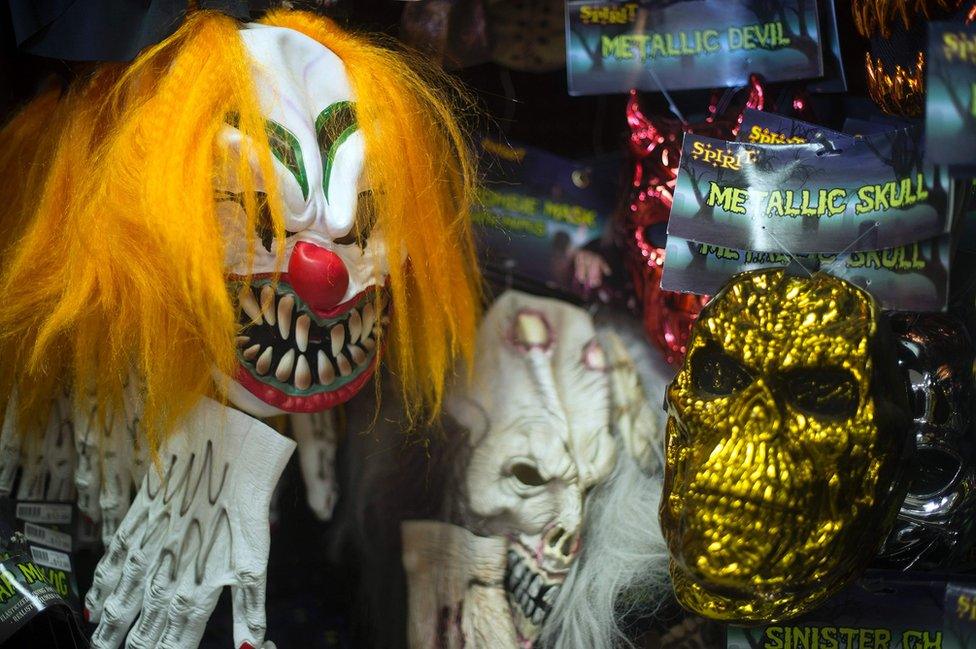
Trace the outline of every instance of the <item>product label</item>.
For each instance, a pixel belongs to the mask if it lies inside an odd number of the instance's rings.
[[[972,165],[976,157],[976,26],[966,26],[960,23],[931,22],[929,26],[929,47],[927,65],[926,109],[925,130],[928,143],[925,159],[934,163],[957,165]]]
[[[45,571],[23,554],[0,562],[0,643],[5,641],[40,612],[50,607],[67,605],[55,586],[50,583]]]
[[[841,150],[854,142],[854,137],[818,125],[768,112],[748,109],[744,110],[743,119],[737,138],[738,141],[753,144],[796,144],[813,143],[822,145],[821,153],[832,150]]]
[[[943,169],[922,164],[921,134],[915,129],[900,129],[854,141],[839,151],[825,151],[823,144],[745,144],[686,134],[667,234],[695,242],[737,249],[789,254],[812,253],[840,253],[894,248],[946,234],[950,225],[951,183]]]
[[[822,38],[816,0],[783,0],[776,2],[757,0],[687,0],[679,2],[640,1],[596,2],[570,0],[567,4],[567,66],[570,95],[627,92],[632,88],[648,90],[744,86],[750,73],[759,73],[769,82],[816,78],[823,75]]]
[[[872,573],[839,593],[817,609],[795,619],[776,624],[750,628],[728,628],[726,649],[967,649],[976,647],[976,637],[961,635],[953,630],[953,620],[957,607],[957,595],[971,592],[972,585],[960,585],[933,577],[915,577],[896,572],[876,574]]]
[[[16,504],[16,518],[20,520],[43,524],[46,523],[54,523],[67,525],[71,523],[72,517],[72,506],[68,504],[60,504],[21,502]]]
[[[72,548],[72,543],[70,534],[30,523],[25,523],[23,532],[26,538],[30,541],[51,547],[66,552],[70,552]]]
[[[764,268],[793,266],[800,273],[821,270],[847,280],[871,293],[886,310],[939,311],[946,309],[950,258],[950,236],[946,236],[879,251],[858,251],[845,254],[796,254],[745,251],[692,242],[673,236],[668,237],[662,287],[667,290],[713,295],[733,276],[740,272]]]
[[[536,148],[510,144],[486,138],[482,142],[482,167],[487,175],[480,189],[479,205],[473,216],[482,266],[488,279],[497,285],[585,300],[603,298],[595,294],[605,291],[623,291],[612,282],[612,267],[620,260],[606,234],[611,216],[618,199],[618,182],[621,159],[617,155],[589,161],[572,161]]]

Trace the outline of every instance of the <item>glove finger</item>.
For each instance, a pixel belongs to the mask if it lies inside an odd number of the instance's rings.
[[[15,425],[15,418],[16,402],[12,397],[8,402],[2,427],[0,431],[0,496],[10,495],[20,462],[21,438],[17,433]]]
[[[127,638],[126,649],[150,649],[155,646],[156,640],[160,637],[168,619],[168,613],[177,585],[176,579],[175,560],[173,553],[166,551],[154,570],[147,586],[143,600],[143,607],[138,619]]]
[[[161,649],[179,649],[198,646],[210,617],[217,604],[222,587],[204,583],[198,586],[195,583],[187,588],[182,585],[172,601],[168,610],[168,618],[157,646]]]
[[[100,477],[99,441],[100,437],[97,422],[97,415],[93,409],[77,409],[74,413],[74,440],[77,462],[75,470],[75,484],[79,509],[92,520],[97,522],[101,519],[99,507]]]
[[[23,441],[21,448],[22,452],[21,459],[22,472],[16,495],[17,500],[44,500],[45,486],[47,476],[44,444],[44,440],[30,436]]]
[[[126,560],[116,587],[105,601],[102,607],[98,626],[92,638],[93,647],[101,649],[114,649],[120,645],[142,606],[144,590],[142,586],[147,570],[148,559],[141,549],[133,549]]]
[[[148,510],[143,508],[138,512],[127,518],[112,539],[109,548],[100,560],[94,574],[93,583],[85,598],[86,616],[91,622],[99,622],[105,601],[116,589],[119,584],[131,550],[139,545],[142,530],[148,519]]]
[[[266,572],[257,572],[241,570],[235,574],[235,583],[231,585],[235,647],[241,647],[247,644],[256,648],[262,646],[267,629],[266,612]]]

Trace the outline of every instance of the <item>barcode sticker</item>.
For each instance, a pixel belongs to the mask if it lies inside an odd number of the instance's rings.
[[[28,540],[37,543],[67,552],[71,552],[72,541],[70,535],[59,531],[33,524],[29,522],[25,522],[24,527],[24,533]]]
[[[58,570],[62,570],[67,572],[71,571],[70,555],[54,550],[50,550],[34,546],[30,546],[31,554],[35,563]]]
[[[65,504],[27,503],[18,503],[16,507],[16,519],[38,523],[70,524],[72,514],[71,505]]]

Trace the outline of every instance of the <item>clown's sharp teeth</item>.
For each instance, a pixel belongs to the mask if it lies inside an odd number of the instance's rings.
[[[361,344],[365,347],[367,351],[372,351],[375,345],[375,338],[371,336],[364,338]]]
[[[335,379],[335,370],[332,363],[327,357],[324,351],[320,350],[317,353],[317,359],[319,382],[323,385],[330,385]]]
[[[350,314],[348,321],[350,336],[350,343],[358,343],[363,332],[361,316],[356,309],[353,309]]]
[[[275,295],[272,287],[266,284],[261,288],[260,303],[261,311],[267,324],[273,326],[276,324],[275,301]]]
[[[305,390],[311,385],[312,379],[310,367],[304,355],[300,355],[297,362],[294,381],[295,387],[301,390]]]
[[[530,597],[534,598],[538,595],[542,585],[542,581],[540,576],[536,575],[531,584],[528,590]]]
[[[545,611],[542,607],[538,607],[534,612],[531,617],[532,623],[538,626],[542,623],[545,617]]]
[[[257,355],[260,350],[261,346],[260,344],[255,344],[248,348],[243,352],[243,358],[246,360],[253,360]]]
[[[249,285],[245,285],[241,287],[238,296],[239,302],[245,312],[251,320],[256,323],[262,322],[261,312]]]
[[[295,351],[291,348],[280,360],[275,373],[276,378],[280,381],[285,382],[291,375],[295,360]]]
[[[258,373],[262,375],[267,373],[270,368],[272,360],[273,352],[272,348],[269,345],[261,355],[258,360],[255,367]]]
[[[342,354],[337,355],[337,362],[339,370],[340,376],[344,377],[349,375],[351,373],[352,369],[348,359]]]
[[[240,336],[236,336],[235,343],[236,341],[236,346],[241,347],[245,346],[250,340],[249,336],[238,335]]]
[[[345,339],[345,333],[344,328],[341,324],[334,326],[331,330],[331,347],[333,356],[340,359],[340,352],[343,347]]]
[[[350,353],[352,357],[353,362],[357,365],[362,365],[366,358],[366,354],[359,346],[352,345],[350,348]]]
[[[297,346],[300,352],[304,352],[307,350],[309,330],[311,321],[307,315],[303,314],[296,319],[295,336]]]
[[[292,295],[285,295],[279,302],[277,312],[278,322],[278,326],[281,338],[287,340],[290,333],[291,323],[295,301]]]
[[[363,307],[362,322],[362,330],[368,338],[372,331],[375,320],[374,307],[372,303],[368,303]]]

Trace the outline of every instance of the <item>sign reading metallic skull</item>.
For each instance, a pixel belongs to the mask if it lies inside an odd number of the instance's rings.
[[[851,581],[876,554],[904,496],[904,466],[913,448],[907,387],[899,374],[884,320],[871,296],[853,285],[825,274],[793,278],[780,269],[739,274],[705,307],[695,326],[686,359],[667,392],[668,419],[665,480],[660,517],[671,556],[671,571],[678,600],[686,607],[706,617],[744,622],[781,620],[805,612]]]

